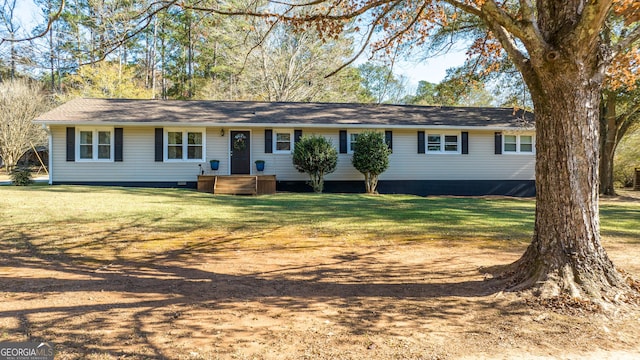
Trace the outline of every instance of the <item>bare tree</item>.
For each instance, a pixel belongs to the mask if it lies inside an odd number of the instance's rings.
[[[40,126],[33,123],[34,118],[48,109],[50,105],[47,99],[42,93],[38,85],[24,80],[13,81],[0,83],[0,154],[9,172],[14,167],[21,156],[34,144],[42,144],[46,138],[46,133]]]
[[[15,14],[16,6],[16,0],[4,0],[1,5],[0,12],[0,20],[3,26],[2,33],[9,37],[11,40],[15,39],[17,32],[20,30],[20,26],[17,22]],[[17,44],[13,41],[9,43],[9,49],[10,79],[14,79],[16,75]]]

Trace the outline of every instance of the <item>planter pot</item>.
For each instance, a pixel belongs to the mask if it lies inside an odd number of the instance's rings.
[[[255,162],[257,171],[261,172],[264,171],[265,166],[265,162],[260,160],[259,160]]]
[[[212,170],[217,171],[219,168],[219,160],[210,160],[211,171]]]

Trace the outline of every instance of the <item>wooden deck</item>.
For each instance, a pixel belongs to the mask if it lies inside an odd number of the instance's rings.
[[[198,191],[216,194],[245,195],[253,195],[274,194],[276,191],[276,175],[199,175],[197,186]]]

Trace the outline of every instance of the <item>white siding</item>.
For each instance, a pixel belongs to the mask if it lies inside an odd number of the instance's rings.
[[[123,146],[123,162],[66,162],[66,128],[62,126],[51,127],[52,138],[52,150],[53,182],[170,182],[196,181],[200,163],[208,174],[229,174],[229,134],[231,130],[247,130],[242,128],[224,129],[224,136],[220,135],[220,128],[206,128],[206,162],[154,162],[154,127],[124,127]],[[469,154],[417,154],[417,131],[426,129],[400,130],[394,129],[393,134],[393,153],[390,158],[390,168],[381,176],[381,180],[534,180],[535,155],[510,154],[494,155],[494,133],[490,131],[469,131]],[[291,154],[265,154],[264,149],[264,128],[251,128],[251,172],[257,173],[253,162],[257,160],[265,160],[265,174],[276,174],[278,180],[307,180],[306,174],[299,173],[293,166]],[[335,173],[327,175],[326,180],[361,180],[363,176],[352,167],[350,154],[339,154],[338,167]],[[315,134],[328,137],[338,149],[339,143],[339,129],[315,129],[303,129],[303,135]],[[216,172],[211,171],[208,161],[212,159],[220,160],[220,169]]]

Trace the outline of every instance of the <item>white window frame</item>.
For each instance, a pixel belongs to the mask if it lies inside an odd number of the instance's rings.
[[[530,155],[535,154],[535,135],[531,134],[523,134],[505,133],[502,137],[502,153],[505,154]],[[506,150],[505,145],[505,140],[506,136],[516,136],[516,151]],[[521,137],[526,136],[531,137],[531,144],[532,148],[531,151],[522,151],[521,146],[522,146]]]
[[[352,135],[359,135],[363,132],[361,131],[347,131],[347,153],[349,154],[353,154],[354,152],[352,148],[352,141],[351,139]]]
[[[164,128],[163,144],[164,162],[201,162],[205,161],[206,155],[206,128]],[[172,159],[168,158],[169,138],[168,134],[171,132],[178,132],[182,133],[182,159]],[[188,133],[202,133],[202,157],[197,159],[188,159]]]
[[[78,162],[114,162],[115,142],[114,127],[76,127],[75,156],[75,160]],[[106,132],[107,130],[110,134],[110,154],[108,159],[106,158],[102,159],[98,158],[99,150],[99,132]],[[81,132],[92,132],[92,158],[81,158],[81,151],[80,153],[81,145],[80,141],[81,139]]]
[[[461,132],[442,132],[427,131],[425,134],[425,154],[461,154],[461,149],[462,145],[461,138]],[[456,151],[450,151],[445,150],[446,140],[445,142],[446,136],[456,136]],[[429,136],[440,136],[440,146],[439,150],[429,150]]]
[[[273,129],[272,149],[274,154],[291,154],[294,148],[294,131],[291,129]],[[290,138],[290,149],[288,150],[278,150],[277,148],[278,140],[277,142],[277,137],[278,133],[283,134],[289,134]]]

